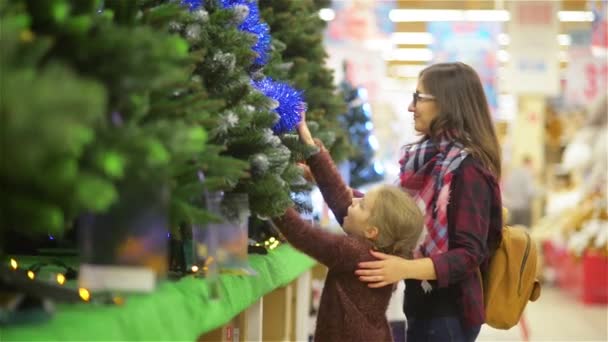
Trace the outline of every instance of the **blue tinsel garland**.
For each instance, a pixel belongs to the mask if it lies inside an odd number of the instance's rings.
[[[295,89],[285,83],[273,81],[271,78],[265,78],[258,81],[251,80],[252,85],[267,97],[277,102],[279,106],[273,110],[279,115],[280,119],[273,128],[274,134],[280,134],[292,131],[301,120],[301,115],[306,109],[306,104],[304,101],[302,92]],[[254,64],[258,66],[262,66],[266,64],[269,58],[269,53],[271,42],[270,28],[266,23],[261,20],[258,4],[255,0],[220,0],[220,5],[226,9],[233,9],[237,6],[245,6],[248,8],[247,15],[239,25],[239,30],[253,34],[257,39],[251,49],[257,54]],[[188,7],[190,11],[196,10],[204,5],[204,0],[181,0],[181,4]]]
[[[188,7],[190,11],[193,11],[203,6],[204,4],[203,0],[181,0],[181,4]]]
[[[272,128],[275,134],[280,134],[292,131],[301,120],[301,115],[306,109],[306,104],[304,101],[302,92],[295,89],[285,83],[273,81],[272,79],[267,77],[257,81],[252,80],[252,85],[267,97],[272,99],[278,102],[278,107],[273,110],[280,116],[280,120]]]
[[[244,5],[249,9],[247,17],[243,21],[238,28],[242,31],[247,32],[255,36],[257,39],[251,49],[258,55],[254,61],[254,65],[263,66],[268,62],[271,39],[269,26],[264,22],[261,19],[257,2],[250,0],[221,0],[222,7],[227,8],[233,8],[239,5]]]

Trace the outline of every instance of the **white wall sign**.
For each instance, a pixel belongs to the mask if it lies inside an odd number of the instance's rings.
[[[509,52],[510,58],[507,77],[509,87],[514,93],[523,94],[556,95],[560,92],[559,63],[559,45],[556,37],[559,31],[558,11],[560,3],[556,1],[514,1],[509,3],[509,8],[511,15],[511,20],[508,27],[510,38]]]
[[[592,44],[591,40],[592,34],[589,30],[571,31],[572,43],[568,52],[569,61],[566,73],[565,101],[568,106],[585,107],[594,101],[594,99],[607,91],[608,87],[608,62],[605,56],[597,55],[593,54]]]

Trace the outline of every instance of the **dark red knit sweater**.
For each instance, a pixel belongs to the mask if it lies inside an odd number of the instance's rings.
[[[294,209],[288,209],[284,215],[274,221],[286,238],[293,246],[324,264],[329,268],[320,304],[314,341],[352,341],[371,342],[392,341],[391,331],[385,314],[392,292],[391,286],[374,289],[368,288],[366,283],[360,281],[354,274],[359,262],[375,260],[368,252],[373,247],[370,241],[362,237],[334,234],[314,227],[300,218],[299,214]],[[308,160],[308,164],[327,203],[340,223],[344,217],[352,201],[352,194],[341,178],[329,154],[323,150]]]

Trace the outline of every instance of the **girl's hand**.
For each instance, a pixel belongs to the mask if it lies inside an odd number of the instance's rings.
[[[408,260],[392,255],[385,254],[380,252],[371,251],[371,254],[381,260],[364,262],[359,263],[359,269],[355,271],[355,274],[359,276],[359,280],[369,283],[368,287],[373,288],[377,288],[392,284],[406,278],[407,274],[406,268]]]
[[[309,145],[315,145],[313,138],[306,123],[306,113],[304,112],[300,115],[302,116],[301,120],[298,124],[297,127],[297,131],[301,141],[306,144]]]

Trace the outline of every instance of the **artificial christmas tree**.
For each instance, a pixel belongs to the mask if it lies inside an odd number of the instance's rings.
[[[350,178],[350,185],[353,187],[360,187],[367,184],[381,181],[384,177],[384,173],[383,168],[379,162],[375,160],[375,154],[378,143],[376,138],[373,133],[373,127],[371,107],[367,100],[367,92],[365,88],[361,87],[354,87],[346,80],[341,83],[342,92],[348,105],[348,109],[341,119],[349,134],[351,143],[355,151],[349,160]]]
[[[129,218],[125,217],[125,226],[107,218],[118,217],[125,199],[168,187],[171,191],[171,223],[200,222],[211,218],[200,199],[200,189],[206,186],[227,187],[243,176],[246,164],[232,158],[219,156],[224,146],[205,146],[208,134],[198,122],[204,120],[222,104],[217,101],[207,101],[206,94],[196,87],[199,82],[193,82],[188,68],[190,59],[187,42],[166,30],[166,18],[182,14],[183,8],[173,3],[142,13],[135,1],[105,1],[103,9],[100,1],[43,1],[15,1],[2,7],[3,15],[31,18],[30,22],[26,21],[19,35],[30,39],[25,43],[48,43],[46,50],[39,51],[38,59],[24,59],[26,48],[16,48],[14,61],[32,61],[29,72],[34,74],[50,65],[61,64],[74,73],[99,85],[101,100],[82,108],[98,115],[95,121],[69,107],[77,90],[68,93],[49,82],[38,84],[41,94],[25,105],[17,92],[2,97],[15,106],[3,108],[3,119],[22,124],[8,125],[3,135],[3,150],[7,150],[10,143],[23,139],[48,135],[54,139],[31,148],[10,156],[9,163],[3,164],[2,184],[15,190],[6,197],[2,207],[3,228],[10,227],[9,237],[13,238],[21,232],[53,233],[70,226],[71,222],[87,213],[103,222],[113,222],[111,231],[104,233],[115,240],[103,244],[105,249],[100,256],[89,248],[83,249],[82,260],[88,262],[120,259],[117,250],[131,262],[135,259],[134,255],[146,256],[129,241]],[[30,155],[55,156],[54,150],[64,149],[59,138],[69,137],[79,133],[74,155],[66,154],[71,160],[57,173],[64,177],[42,178],[41,170],[50,168],[45,159],[37,165],[27,159]],[[166,201],[161,198],[145,198],[158,215],[159,229],[150,232],[150,240],[137,240],[148,245],[152,242],[161,249],[166,243],[167,218]],[[43,223],[30,223],[10,207],[32,212],[28,217],[39,218],[46,212],[30,202],[19,200],[28,195],[36,201],[48,199],[57,214]],[[81,225],[89,234],[79,234],[93,241],[100,228],[86,219]],[[226,166],[222,171],[210,172],[206,184],[201,185],[196,172]],[[148,266],[163,271],[162,254],[145,260]],[[62,182],[77,165],[85,182],[73,177]],[[65,99],[68,103],[53,110],[51,99]],[[49,125],[38,125],[36,121],[40,112],[44,112]],[[82,127],[67,123],[70,116],[90,125]],[[145,213],[138,209],[126,212],[136,215]],[[166,203],[159,207],[152,203],[160,199]],[[20,107],[30,110],[20,116]],[[7,165],[18,166],[9,173]],[[83,83],[82,90],[92,88]],[[52,197],[54,190],[59,196]]]
[[[302,92],[291,87],[288,81],[305,86],[306,97],[312,94],[310,112],[318,117],[336,107],[330,75],[324,68],[317,68],[311,79],[305,80],[302,66],[295,73],[289,70],[292,55],[281,56],[280,41],[275,42],[270,50],[269,26],[261,20],[256,2],[241,0],[204,1],[186,0],[81,0],[19,0],[0,2],[3,18],[16,17],[12,40],[2,40],[5,68],[28,73],[28,82],[3,94],[2,116],[7,125],[2,135],[3,162],[0,183],[9,190],[2,203],[2,228],[13,238],[17,231],[52,236],[71,226],[85,215],[104,215],[127,196],[127,184],[137,184],[144,188],[168,189],[170,196],[168,216],[159,219],[170,223],[171,236],[180,240],[193,238],[190,227],[216,221],[218,217],[205,210],[205,193],[223,191],[247,194],[253,217],[270,217],[282,214],[293,202],[296,193],[308,188],[296,163],[313,151],[300,145],[296,135],[290,134],[305,108]],[[330,146],[337,139],[326,129],[318,134]],[[8,151],[10,144],[24,140],[22,152]],[[54,78],[67,80],[58,88],[46,74],[52,68]],[[29,92],[33,99],[24,105],[19,95]],[[317,61],[323,60],[322,47],[314,46]],[[48,137],[42,145],[31,136]],[[40,170],[51,172],[50,177],[42,177]],[[314,89],[312,82],[320,83],[320,92]],[[312,36],[321,37],[317,27]],[[45,112],[43,119],[34,115]]]
[[[273,132],[278,119],[276,111],[286,105],[271,97],[275,92],[263,92],[256,89],[259,83],[263,82],[263,76],[259,71],[264,61],[264,44],[258,44],[260,40],[266,40],[264,30],[260,33],[255,33],[260,26],[256,2],[236,1],[206,2],[186,1],[190,10],[190,15],[168,25],[170,29],[183,35],[191,45],[191,53],[196,53],[201,57],[193,62],[193,77],[200,81],[209,94],[209,99],[222,101],[223,105],[209,121],[201,123],[210,131],[210,142],[227,147],[223,154],[250,163],[249,176],[241,178],[234,186],[233,192],[248,193],[252,214],[269,217],[279,215],[291,204],[290,193],[290,184],[297,184],[301,178],[301,174],[291,160],[291,152]],[[301,100],[296,99],[292,104],[303,110]]]
[[[17,4],[0,1],[0,18],[2,29],[0,68],[2,72],[0,92],[1,103],[0,182],[2,189],[0,212],[1,250],[4,244],[11,241],[9,235],[19,233],[30,236],[34,235],[61,234],[69,223],[72,214],[79,210],[105,210],[116,198],[116,191],[108,180],[95,174],[96,167],[81,164],[86,148],[90,146],[96,137],[96,126],[103,118],[107,100],[106,90],[100,82],[82,77],[65,63],[51,60],[41,65],[54,42],[49,37],[39,36],[30,29],[31,17],[23,10],[23,3]],[[94,191],[95,197],[88,194]]]
[[[297,1],[269,0],[259,0],[259,4],[264,20],[269,24],[272,35],[274,52],[273,59],[265,71],[268,75],[280,80],[290,80],[296,88],[302,90],[308,106],[306,117],[313,135],[321,140],[330,151],[334,160],[338,162],[348,159],[350,152],[348,137],[339,122],[339,117],[345,110],[344,101],[336,91],[333,81],[333,73],[326,67],[325,62],[327,55],[323,45],[323,31],[326,25],[318,16],[318,10],[329,5],[328,1],[301,0]]]

